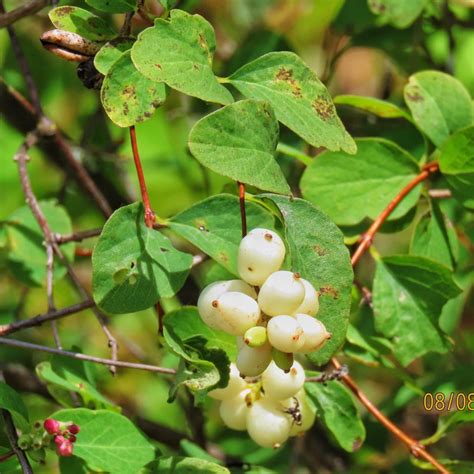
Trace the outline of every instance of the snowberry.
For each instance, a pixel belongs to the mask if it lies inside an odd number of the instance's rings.
[[[286,315],[281,315],[271,318],[267,325],[267,333],[270,344],[277,349],[283,352],[289,353],[296,352],[303,346],[305,337],[304,334],[303,329],[294,317]]]
[[[235,335],[243,335],[250,328],[256,325],[260,318],[260,309],[255,299],[243,293],[230,291],[223,294],[217,299],[210,304],[215,308],[218,315],[218,323],[225,332]]]
[[[257,228],[249,232],[242,240],[239,247],[238,256],[238,271],[241,278],[250,284],[261,286],[270,274],[280,269],[285,256],[285,247],[283,241],[275,232],[261,228]]]
[[[319,309],[319,302],[318,293],[310,282],[302,278],[301,277],[301,281],[305,288],[305,293],[304,300],[294,313],[302,313],[314,316],[316,315]]]
[[[297,423],[293,417],[293,421],[290,432],[290,436],[294,436],[298,434],[309,430],[315,422],[317,409],[314,404],[306,394],[303,388],[296,395],[285,402],[287,409],[294,410],[294,409],[299,410],[300,423]]]
[[[247,295],[252,298],[256,299],[257,296],[254,288],[241,280],[230,280],[228,281],[218,281],[207,286],[200,294],[197,304],[199,313],[203,321],[210,327],[218,330],[222,330],[222,327],[219,313],[216,308],[212,303],[222,295],[229,291],[242,293]]]
[[[236,364],[231,364],[230,367],[229,382],[227,386],[219,389],[215,389],[209,392],[208,395],[213,398],[219,400],[223,400],[231,398],[235,396],[240,392],[244,390],[248,386],[245,382],[240,376],[239,371],[235,365]]]
[[[60,432],[60,424],[57,420],[50,418],[49,418],[45,420],[43,425],[45,430],[50,434],[56,434]]]
[[[294,317],[304,332],[303,345],[299,348],[298,352],[306,353],[315,351],[321,348],[324,344],[331,336],[329,332],[326,329],[323,323],[313,317],[306,314],[296,314]]]
[[[267,332],[265,327],[259,326],[254,326],[247,330],[244,335],[244,341],[248,346],[253,347],[259,347],[263,345],[267,342]]]
[[[291,421],[284,411],[279,403],[265,398],[263,398],[253,403],[247,414],[247,429],[250,436],[256,443],[263,447],[278,447],[288,439],[291,427]]]
[[[219,408],[220,415],[224,423],[230,428],[236,430],[246,430],[246,419],[249,409],[249,405],[251,405],[251,399],[252,393],[251,389],[245,389],[233,397],[222,401]]]
[[[269,366],[262,375],[262,382],[265,396],[275,400],[280,400],[287,399],[295,395],[303,387],[305,380],[305,373],[303,367],[296,360],[288,373],[286,373],[282,370],[272,361]]]
[[[270,316],[275,316],[283,314],[293,314],[296,309],[302,304],[305,296],[305,287],[301,281],[300,275],[287,271],[277,271],[269,276],[262,285],[258,297],[258,302],[260,307],[263,312]]]
[[[244,345],[239,351],[236,362],[236,365],[239,371],[242,376],[254,377],[260,375],[268,366],[272,359],[271,346],[267,343],[262,346],[254,348]]]

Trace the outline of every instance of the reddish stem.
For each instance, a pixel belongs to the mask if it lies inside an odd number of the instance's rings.
[[[11,451],[4,454],[5,455],[0,456],[0,463],[5,461],[9,459],[15,455],[15,452],[13,451]]]
[[[245,184],[240,182],[237,182],[239,189],[239,196],[240,208],[241,220],[242,234],[242,238],[246,236],[247,234],[247,221],[246,217],[245,196]]]
[[[148,228],[153,228],[155,221],[155,215],[151,207],[148,193],[142,166],[138,149],[137,141],[136,137],[135,126],[131,126],[129,129],[132,148],[135,165],[139,182],[142,199],[145,209],[145,222]]]
[[[82,257],[91,257],[92,255],[92,249],[90,249],[82,247],[76,247],[75,252],[75,256]]]
[[[433,173],[439,170],[438,163],[434,162],[435,163],[430,163],[424,166],[423,171],[419,174],[398,193],[398,194],[389,204],[376,219],[366,232],[362,235],[358,246],[351,259],[352,265],[355,266],[363,254],[371,245],[375,235],[383,224],[398,205],[417,185],[425,180]]]

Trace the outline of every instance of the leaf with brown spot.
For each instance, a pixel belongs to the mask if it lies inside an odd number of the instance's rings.
[[[316,75],[296,54],[289,52],[271,52],[247,64],[231,75],[230,81],[244,96],[254,99],[270,101],[278,120],[315,147],[325,147],[331,150],[343,150],[353,154],[356,150],[356,146],[352,138],[345,129],[335,110],[331,97],[325,86]]]
[[[104,80],[101,91],[101,97],[102,103],[110,119],[116,124],[121,127],[128,127],[137,123],[142,122],[153,116],[155,109],[164,102],[166,95],[166,90],[164,84],[151,81],[145,77],[136,69],[131,60],[130,55],[130,51],[125,51],[120,57],[110,68]]]

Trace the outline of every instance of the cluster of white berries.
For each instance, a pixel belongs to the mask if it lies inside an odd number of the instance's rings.
[[[236,336],[239,349],[236,365],[242,376],[254,377],[263,373],[273,359],[278,366],[284,370],[289,370],[293,362],[293,352],[307,353],[319,350],[330,336],[322,322],[314,318],[319,309],[318,293],[312,285],[297,273],[279,270],[285,257],[285,246],[280,237],[270,230],[257,228],[251,231],[240,243],[238,257],[238,269],[242,280],[217,281],[203,290],[198,301],[198,309],[201,317],[208,326]]]
[[[307,397],[303,387],[305,379],[304,368],[296,361],[286,374],[272,361],[259,380],[248,382],[241,378],[237,368],[233,363],[231,367],[229,383],[225,388],[214,390],[208,393],[211,397],[221,401],[219,411],[222,419],[227,426],[236,430],[247,430],[251,438],[262,447],[268,447],[277,448],[291,436],[295,436],[309,429],[315,421],[316,409],[312,403]]]
[[[205,323],[212,328],[237,336],[238,354],[236,364],[231,367],[230,380],[227,387],[210,392],[211,396],[222,401],[220,408],[221,417],[226,425],[237,430],[248,430],[250,436],[260,445],[266,447],[278,446],[290,436],[306,430],[314,423],[315,411],[306,397],[303,387],[305,377],[303,367],[294,360],[294,353],[307,353],[319,350],[330,337],[323,323],[314,317],[319,309],[318,293],[312,285],[297,273],[280,270],[285,257],[285,246],[281,238],[271,230],[256,228],[241,240],[238,255],[238,269],[241,280],[218,281],[203,289],[198,301],[199,314]],[[257,379],[248,380],[262,375]]]

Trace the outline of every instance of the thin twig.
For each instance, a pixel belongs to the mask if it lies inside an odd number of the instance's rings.
[[[14,451],[10,451],[0,456],[0,463],[5,461],[9,459],[14,456],[15,456],[15,452]]]
[[[415,457],[420,457],[431,463],[441,474],[449,474],[448,470],[426,451],[425,447],[421,443],[407,435],[405,432],[400,429],[379,411],[378,409],[359,388],[353,379],[348,375],[344,375],[340,378],[345,384],[355,395],[366,408],[382,425],[404,443]],[[341,369],[343,366],[333,357],[332,362],[336,369]]]
[[[53,321],[81,312],[92,307],[96,304],[91,299],[67,307],[42,314],[36,316],[28,319],[14,322],[0,326],[0,336],[5,336],[24,329],[39,326],[46,322]]]
[[[8,12],[2,11],[0,10],[1,13],[3,13],[0,17],[0,28],[6,27],[27,16],[35,14],[50,3],[51,3],[51,0],[30,0],[30,1],[20,6],[15,9]]]
[[[311,377],[307,377],[305,380],[306,382],[325,383],[329,381],[340,380],[347,375],[348,375],[349,371],[348,367],[345,364],[329,372],[325,372],[317,376]]]
[[[20,463],[22,470],[24,474],[33,474],[33,470],[25,453],[18,445],[18,437],[14,423],[11,415],[9,411],[2,409],[2,415],[5,423],[6,433],[10,444],[12,449],[16,455]]]
[[[51,246],[59,259],[65,266],[69,276],[82,298],[86,300],[91,300],[89,293],[84,287],[75,273],[72,267],[63,254],[59,246],[55,241],[54,236],[34,194],[27,171],[28,151],[36,142],[40,133],[36,130],[29,133],[15,156],[18,166],[21,184],[26,201],[39,225],[45,237],[46,244]],[[92,309],[108,341],[108,345],[111,349],[112,359],[117,359],[117,341],[110,332],[106,324],[106,318],[94,305]],[[115,373],[113,366],[110,372]]]
[[[131,143],[133,155],[134,160],[140,187],[141,195],[145,210],[145,223],[149,228],[153,228],[155,221],[155,215],[151,207],[150,201],[148,193],[145,179],[141,162],[138,147],[135,128],[133,125],[129,129]]]
[[[426,165],[420,174],[419,174],[402,189],[376,219],[366,232],[361,237],[359,245],[353,255],[351,261],[353,266],[357,263],[365,251],[371,246],[374,237],[382,225],[399,204],[417,185],[427,179],[432,174],[439,170],[439,165],[436,162]]]
[[[241,220],[242,238],[244,238],[247,234],[247,220],[246,216],[245,195],[245,184],[240,182],[237,182],[239,190],[239,198],[240,208]]]
[[[168,368],[145,364],[116,360],[102,358],[69,351],[62,350],[49,347],[12,339],[0,337],[0,345],[4,345],[29,350],[44,352],[100,364],[112,367],[114,366],[134,369],[147,371],[171,375],[175,375],[177,370]]]
[[[81,242],[86,239],[98,236],[101,234],[102,230],[101,228],[92,229],[83,231],[80,231],[70,234],[63,235],[59,234],[55,234],[55,239],[56,243],[60,244],[64,244],[70,242]]]
[[[46,286],[47,290],[48,310],[48,314],[56,310],[54,299],[54,284],[53,286],[54,278],[54,251],[52,245],[46,243],[47,259],[47,284]],[[58,349],[62,349],[62,347],[56,322],[56,320],[51,320],[51,326],[55,343]]]

